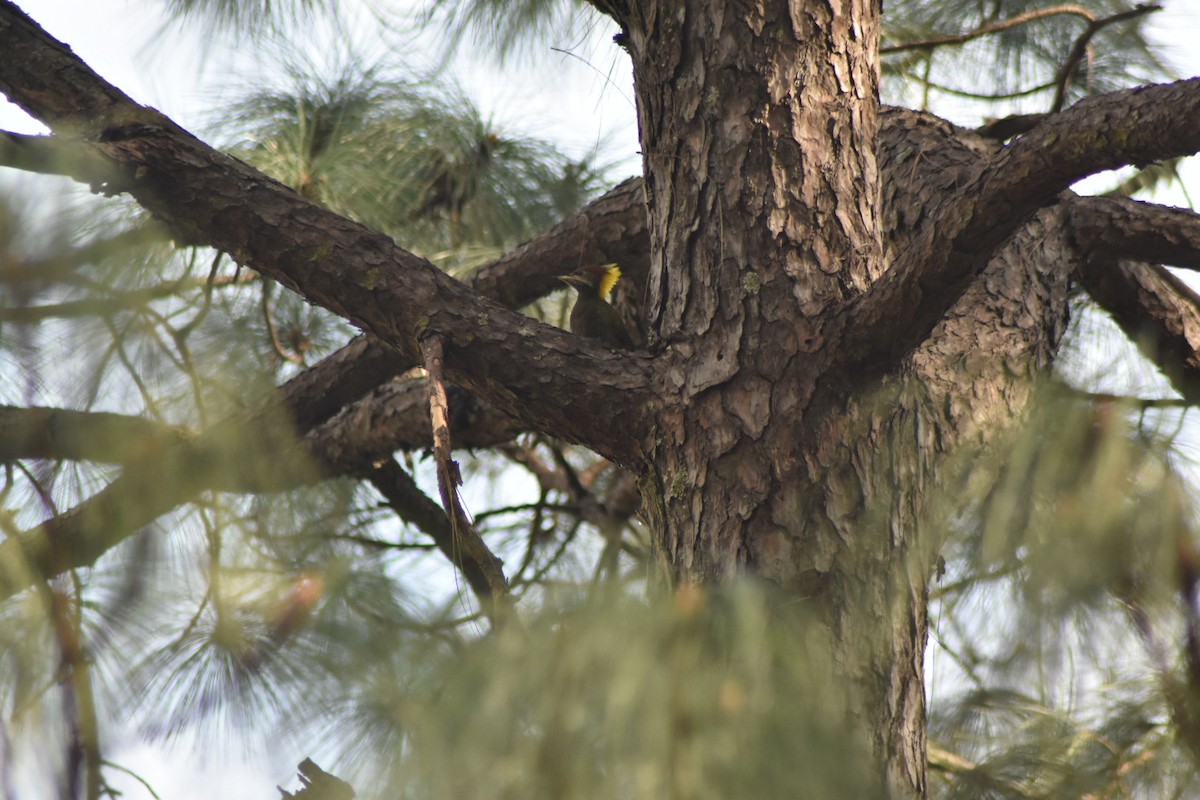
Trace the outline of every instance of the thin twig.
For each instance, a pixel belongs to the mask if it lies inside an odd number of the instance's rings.
[[[1179,593],[1184,616],[1185,630],[1185,652],[1188,680],[1189,696],[1194,700],[1200,693],[1200,611],[1197,607],[1198,598],[1197,593],[1200,586],[1200,557],[1185,532],[1180,532],[1177,536],[1177,544],[1179,579]]]
[[[965,33],[946,35],[918,41],[881,47],[879,53],[884,54],[920,49],[927,49],[944,45],[962,44],[984,36],[999,32],[1044,18],[1059,15],[1071,15],[1083,17],[1091,23],[1097,21],[1094,13],[1080,5],[1062,5],[1054,7],[1030,11],[1003,21],[989,24]]]
[[[571,504],[540,502],[523,503],[493,508],[479,513],[475,518],[477,523],[490,518],[503,515],[516,514],[531,511],[547,511],[569,513],[574,513],[578,510]]]
[[[1122,181],[1112,188],[1100,194],[1101,197],[1129,198],[1140,192],[1154,189],[1161,181],[1173,181],[1184,191],[1184,199],[1188,207],[1193,205],[1191,201],[1186,194],[1186,188],[1183,184],[1178,168],[1184,158],[1178,157],[1150,165]]]
[[[1099,405],[1115,405],[1126,409],[1143,411],[1152,409],[1175,408],[1190,408],[1197,404],[1182,398],[1143,398],[1099,392],[1091,392],[1077,389],[1067,386],[1062,387],[1070,396]]]
[[[110,768],[124,773],[138,781],[155,800],[161,800],[160,795],[155,792],[152,786],[147,780],[137,773],[130,769],[114,762],[105,759],[101,762],[104,767]]]
[[[283,360],[302,366],[305,364],[302,356],[288,351],[284,346],[278,334],[272,311],[270,300],[273,283],[269,281],[264,281],[262,289],[261,300],[262,313],[272,347],[277,356]]]
[[[239,274],[225,278],[219,278],[218,275],[223,255],[222,251],[216,251],[210,265],[208,276],[203,283],[203,299],[200,307],[189,321],[179,328],[177,332],[179,336],[186,338],[191,334],[210,313],[212,307],[213,289],[219,286],[230,285],[236,286],[245,283],[250,283],[258,279],[254,273],[248,273],[245,279]]]
[[[1155,663],[1164,699],[1168,706],[1170,717],[1176,727],[1179,739],[1192,753],[1193,757],[1200,755],[1195,719],[1187,687],[1183,686],[1173,673],[1165,649],[1158,640],[1147,610],[1137,601],[1129,596],[1117,597],[1126,610],[1147,654]]]
[[[1100,30],[1114,23],[1136,18],[1152,12],[1162,10],[1162,5],[1140,4],[1135,8],[1100,19],[1092,18],[1084,32],[1077,38],[1070,54],[1055,77],[1056,91],[1054,101],[1050,109],[1051,113],[1057,113],[1062,110],[1067,90],[1072,82],[1071,77],[1079,63],[1087,52],[1091,40]]]

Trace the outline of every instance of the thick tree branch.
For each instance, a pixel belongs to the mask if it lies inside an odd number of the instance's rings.
[[[653,419],[649,359],[617,352],[491,304],[423,260],[395,246],[389,239],[315,205],[244,164],[207,147],[155,111],[141,107],[98,77],[64,46],[49,37],[10,2],[0,3],[0,35],[7,46],[0,52],[0,90],[60,135],[83,137],[133,178],[128,191],[144,206],[172,226],[204,240],[369,331],[411,359],[418,357],[417,338],[430,332],[446,337],[446,376],[554,435],[583,444],[626,464],[634,459]],[[628,435],[616,436],[609,410],[622,406],[621,424]]]
[[[1149,360],[1158,366],[1176,389],[1191,404],[1200,403],[1200,295],[1160,265],[1101,258],[1089,260],[1081,272],[1081,281],[1088,292],[1112,317]]]
[[[515,249],[493,263],[464,277],[462,282],[481,294],[510,308],[519,308],[563,287],[559,277],[583,267],[616,262],[623,271],[622,284],[636,287],[635,296],[640,305],[649,266],[649,242],[643,185],[640,178],[629,178],[546,233]]]
[[[924,340],[990,260],[997,248],[1040,208],[1050,204],[1074,182],[1090,174],[1128,164],[1142,164],[1200,150],[1200,78],[1169,84],[1143,87],[1089,98],[1047,121],[996,154],[978,173],[966,166],[956,177],[960,182],[952,200],[940,205],[940,213],[924,222],[913,242],[899,253],[889,272],[865,293],[850,301],[825,330],[840,346],[829,348],[838,373],[855,382],[894,368],[901,358]],[[908,309],[899,319],[894,309]],[[981,143],[976,152],[987,152],[987,146]]]
[[[398,451],[427,450],[430,446],[431,424],[423,380],[388,381],[360,400],[351,404],[307,435],[303,448],[329,475],[352,474],[368,464]],[[530,430],[508,415],[483,402],[465,390],[449,387],[455,447],[466,449],[491,447],[511,441],[519,434]]]
[[[156,459],[164,450],[188,446],[197,435],[185,429],[161,424],[140,418],[104,412],[87,412],[53,408],[0,406],[0,463],[24,459],[87,460],[116,464],[134,464]]]
[[[989,250],[1011,233],[1015,226],[1077,181],[1092,174],[1132,164],[1138,166],[1200,151],[1200,127],[1194,123],[1200,115],[1200,77],[1174,83],[1146,86],[1088,98],[1049,119],[999,153],[978,181],[978,197],[969,222],[954,241],[966,252]]]
[[[1076,198],[1070,205],[1069,221],[1078,245],[1090,257],[1102,256],[1158,263],[1200,271],[1200,215],[1186,209],[1174,208],[1117,197]]]
[[[294,377],[277,390],[278,396],[298,432],[302,434],[336,414],[340,409],[411,366],[411,362],[399,353],[370,336],[359,336],[337,351]]]
[[[620,264],[630,285],[637,287],[638,305],[649,262],[649,239],[641,179],[628,179],[557,226],[490,264],[463,277],[463,283],[485,296],[514,310],[564,287],[557,277],[585,265],[613,262]],[[298,426],[303,430],[310,418],[322,419],[417,363],[403,356],[374,339],[364,335],[289,382],[288,405]]]
[[[1084,256],[1078,277],[1088,293],[1159,368],[1188,403],[1200,403],[1200,296],[1162,266],[1131,260],[1140,253],[1172,263],[1195,264],[1200,256],[1190,244],[1197,237],[1196,216],[1186,211],[1153,206],[1115,198],[1080,198],[1071,204],[1070,217],[1074,236]],[[1146,226],[1152,222],[1163,225],[1163,238],[1155,238]]]
[[[53,136],[21,134],[0,130],[0,166],[45,174],[65,176],[90,185],[97,191],[106,191],[107,187],[119,185],[121,171],[100,154],[78,142],[66,140]]]
[[[463,284],[514,310],[563,287],[558,277],[583,265],[618,262],[632,286],[643,287],[648,266],[649,242],[641,179],[627,180],[558,225],[489,265],[464,276]],[[299,430],[307,430],[310,422],[322,420],[417,363],[370,337],[364,335],[289,381],[285,401]]]

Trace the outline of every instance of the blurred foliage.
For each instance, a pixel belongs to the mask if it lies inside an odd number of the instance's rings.
[[[1180,432],[1182,409],[1171,403],[1160,409],[1107,395],[1092,395],[1059,385],[1046,387],[1028,424],[988,468],[973,464],[965,471],[972,503],[964,511],[961,494],[945,499],[952,535],[943,552],[947,569],[931,593],[931,764],[936,796],[951,798],[1184,797],[1200,789],[1195,766],[1199,740],[1192,728],[1197,689],[1194,656],[1183,646],[1200,612],[1181,567],[1180,554],[1194,551],[1196,507],[1193,491],[1170,460],[1172,438]],[[988,473],[987,485],[969,485],[981,473]]]
[[[486,254],[492,258],[562,219],[598,193],[603,177],[603,166],[562,156],[551,143],[509,134],[482,117],[459,91],[425,81],[384,78],[382,68],[366,69],[354,64],[344,66],[330,82],[315,78],[294,64],[284,66],[290,85],[285,90],[256,91],[222,111],[220,131],[242,135],[234,153],[323,205],[402,240],[409,249],[439,255],[453,264],[455,253],[468,250],[467,260],[477,261]]]
[[[726,798],[751,790],[759,797],[829,796],[879,797],[868,770],[845,768],[864,757],[853,733],[845,726],[826,644],[817,630],[760,587],[745,585],[710,593],[690,587],[661,603],[611,595],[586,601],[581,597],[468,644],[463,650],[425,652],[387,681],[371,676],[379,692],[373,715],[357,714],[341,722],[335,738],[347,751],[345,761],[363,761],[363,753],[392,753],[392,762],[367,761],[354,784],[367,796],[525,798]]]
[[[462,48],[466,42],[471,42],[486,53],[495,56],[502,62],[519,55],[531,56],[537,48],[546,48],[548,44],[562,46],[590,36],[602,18],[589,4],[575,0],[451,0],[428,5],[417,12],[416,21],[419,26],[438,28],[449,52]]]
[[[335,0],[160,0],[169,16],[181,24],[193,24],[207,30],[210,35],[261,36],[277,33],[294,26],[311,25],[323,20],[334,20],[338,19],[339,3]]]
[[[883,63],[885,94],[902,104],[920,97],[919,107],[936,110],[937,105],[952,101],[990,117],[1049,110],[1061,68],[1066,64],[1073,47],[1092,22],[1131,10],[1133,4],[1120,0],[1094,0],[1066,5],[1048,0],[908,0],[890,5],[884,18]],[[1160,61],[1144,32],[1149,13],[1101,27],[1089,40],[1087,52],[1069,77],[1067,104],[1086,96],[1171,77],[1168,68]],[[985,29],[991,26],[1001,29],[960,44],[936,44],[939,40]],[[911,47],[888,54],[888,47],[907,46]]]

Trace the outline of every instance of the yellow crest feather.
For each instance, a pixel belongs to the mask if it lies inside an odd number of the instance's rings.
[[[610,300],[610,295],[613,289],[620,278],[622,273],[616,263],[605,265],[604,272],[599,281],[597,287],[599,296],[606,301]]]

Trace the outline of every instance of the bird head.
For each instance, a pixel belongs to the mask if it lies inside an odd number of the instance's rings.
[[[593,294],[603,300],[608,301],[612,290],[622,275],[618,265],[614,263],[609,265],[586,267],[564,276],[559,279],[581,293]]]

